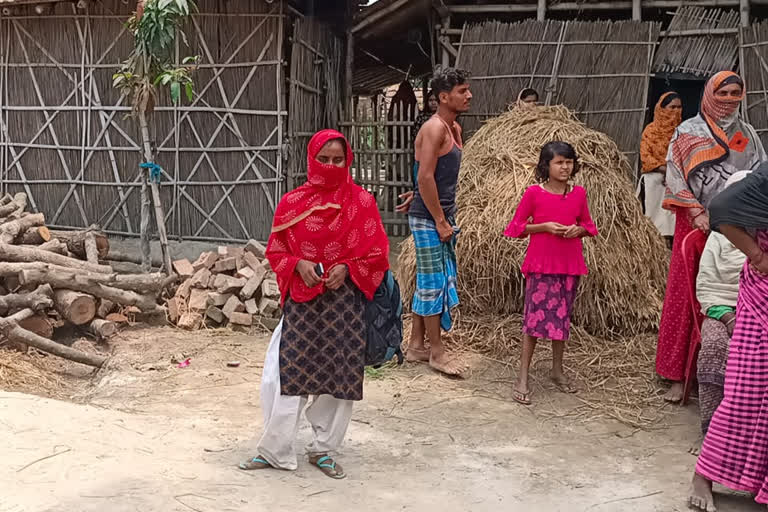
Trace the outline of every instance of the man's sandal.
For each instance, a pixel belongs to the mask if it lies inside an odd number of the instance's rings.
[[[326,455],[314,460],[310,458],[310,462],[318,468],[327,476],[334,479],[343,479],[347,477],[341,466],[336,463],[331,457]]]
[[[247,471],[254,470],[260,470],[265,469],[272,468],[271,464],[262,457],[255,457],[250,460],[246,462],[243,462],[238,465],[239,469]]]

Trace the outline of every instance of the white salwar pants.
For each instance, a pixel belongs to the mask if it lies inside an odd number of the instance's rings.
[[[264,431],[258,445],[258,455],[265,459],[272,467],[288,470],[295,470],[298,466],[295,444],[302,412],[308,401],[308,396],[285,396],[281,394],[279,359],[282,324],[282,319],[270,341],[265,360],[261,385],[261,400],[264,417]],[[306,448],[306,452],[310,455],[329,453],[338,449],[343,441],[352,415],[353,401],[338,399],[328,395],[313,396],[305,414],[313,429],[313,440]]]

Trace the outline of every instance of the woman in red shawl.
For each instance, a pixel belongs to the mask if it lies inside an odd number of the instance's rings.
[[[282,297],[283,317],[273,336],[267,352],[261,384],[261,397],[264,416],[264,432],[258,446],[258,456],[240,465],[241,469],[250,470],[273,468],[292,470],[298,468],[294,444],[301,413],[310,397],[311,401],[305,415],[313,427],[314,439],[307,448],[310,462],[331,478],[345,478],[344,470],[330,456],[342,443],[351,417],[353,401],[362,400],[366,340],[365,305],[373,296],[388,269],[389,244],[375,200],[371,194],[353,183],[349,170],[354,156],[343,134],[333,130],[324,130],[314,135],[308,146],[308,180],[306,184],[285,195],[278,205],[267,250],[267,257],[277,277]]]

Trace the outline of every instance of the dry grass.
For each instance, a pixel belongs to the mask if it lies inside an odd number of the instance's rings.
[[[574,313],[574,323],[594,335],[608,337],[650,332],[658,326],[666,277],[667,253],[663,240],[648,219],[644,217],[630,181],[628,163],[613,141],[605,135],[590,129],[578,121],[563,107],[548,107],[529,112],[514,110],[490,121],[474,135],[465,148],[457,201],[459,210],[457,221],[461,229],[457,250],[461,310],[467,315],[508,315],[522,312],[524,281],[519,269],[525,254],[528,241],[507,239],[501,234],[512,217],[525,189],[534,183],[534,169],[541,147],[549,141],[564,140],[574,145],[580,158],[581,170],[574,181],[588,190],[591,211],[601,235],[585,241],[585,256],[591,274],[583,279]],[[403,243],[399,264],[399,278],[405,297],[414,291],[415,255],[412,238]],[[490,353],[504,353],[504,346],[488,346]]]
[[[33,353],[28,354],[0,348],[0,390],[33,394],[54,398],[64,398],[68,396],[67,390],[64,382],[58,377],[58,373],[52,365],[49,357]]]
[[[582,405],[564,410],[540,411],[543,416],[591,420],[602,418],[610,418],[636,428],[649,428],[665,417],[664,402],[657,396],[653,365],[657,337],[652,334],[643,334],[618,340],[594,337],[581,328],[575,327],[568,345],[565,362],[567,372],[580,391],[575,397]],[[519,357],[522,340],[521,316],[516,314],[503,317],[492,315],[480,316],[459,314],[454,328],[445,338],[452,350],[469,350],[484,354],[493,361],[507,365],[511,378],[503,385],[510,390],[519,365]],[[534,401],[539,402],[541,394],[549,392],[546,380],[552,360],[551,344],[543,341],[537,348],[532,366],[533,383]],[[495,387],[489,383],[488,389]]]

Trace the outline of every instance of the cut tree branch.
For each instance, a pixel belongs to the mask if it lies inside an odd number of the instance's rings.
[[[97,265],[36,248],[32,248],[16,246],[4,243],[0,243],[0,261],[23,262],[27,262],[34,263],[39,262],[48,263],[65,267],[81,270],[99,273],[112,273],[113,269],[109,266],[103,265]]]
[[[93,354],[88,354],[42,337],[19,326],[18,322],[35,315],[31,309],[25,309],[9,317],[0,318],[0,331],[6,339],[12,342],[25,344],[54,355],[83,364],[95,367],[100,367],[105,363],[106,358],[102,356]]]

